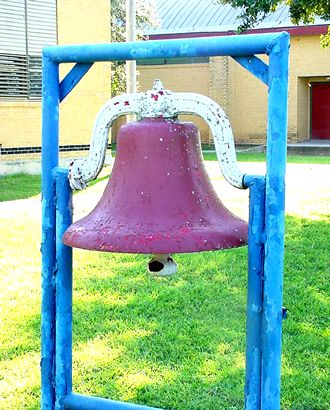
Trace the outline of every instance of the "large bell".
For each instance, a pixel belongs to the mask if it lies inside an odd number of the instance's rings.
[[[117,141],[117,152],[111,176],[101,199],[95,208],[91,213],[68,228],[64,235],[64,243],[70,246],[93,250],[112,252],[163,254],[206,251],[237,247],[247,243],[247,224],[227,210],[220,201],[212,186],[203,164],[198,131],[194,124],[171,119],[155,118],[147,118],[140,121],[127,124],[121,127]]]

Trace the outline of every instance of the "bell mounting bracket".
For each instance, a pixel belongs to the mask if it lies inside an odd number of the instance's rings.
[[[199,116],[206,121],[210,128],[214,141],[216,153],[222,174],[229,183],[238,188],[244,188],[243,175],[240,171],[237,162],[233,135],[231,126],[227,116],[218,104],[211,99],[203,95],[194,93],[173,93],[169,90],[165,90],[160,80],[155,80],[153,88],[143,93],[125,94],[115,97],[107,101],[98,113],[94,123],[89,154],[87,158],[74,160],[70,166],[69,178],[71,187],[78,190],[86,188],[88,182],[96,178],[102,169],[105,159],[108,142],[109,129],[117,118],[123,115],[135,113],[140,118],[150,118],[161,117],[167,119],[174,119],[180,114],[191,114]]]

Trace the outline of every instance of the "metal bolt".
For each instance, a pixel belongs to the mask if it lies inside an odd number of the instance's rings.
[[[282,307],[282,319],[287,319],[288,315],[288,309],[286,307]]]

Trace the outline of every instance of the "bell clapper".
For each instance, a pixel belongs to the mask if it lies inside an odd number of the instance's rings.
[[[176,263],[173,259],[171,255],[167,254],[154,254],[151,259],[148,263],[148,270],[152,276],[157,277],[165,277],[170,276],[176,273],[178,268],[178,267]]]

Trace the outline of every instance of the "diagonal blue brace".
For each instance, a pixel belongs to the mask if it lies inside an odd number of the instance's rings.
[[[93,63],[77,63],[70,71],[60,83],[59,87],[60,89],[60,102],[62,102],[65,98],[79,82],[88,71],[92,67]]]
[[[265,84],[266,85],[268,85],[269,69],[268,65],[262,61],[262,60],[257,57],[253,55],[249,56],[233,56],[233,59],[246,69]]]

